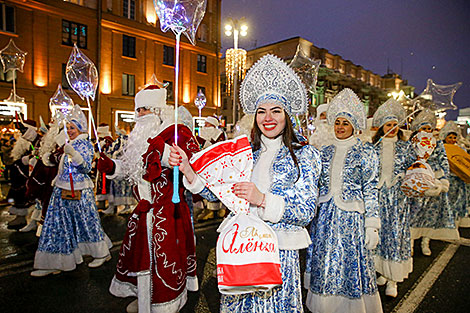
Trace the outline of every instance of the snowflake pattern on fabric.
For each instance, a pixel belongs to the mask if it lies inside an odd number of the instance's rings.
[[[450,172],[449,179],[450,186],[449,188],[448,197],[450,206],[454,209],[454,213],[457,219],[461,219],[469,216],[467,208],[469,204],[468,201],[467,187],[464,181],[457,176]]]

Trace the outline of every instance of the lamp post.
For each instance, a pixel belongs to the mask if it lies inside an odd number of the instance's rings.
[[[238,110],[237,102],[237,98],[236,93],[237,95],[238,73],[238,58],[237,54],[238,50],[238,35],[245,36],[247,35],[248,26],[245,23],[245,19],[243,18],[239,20],[229,18],[227,23],[225,26],[225,36],[231,36],[233,32],[234,44],[234,50],[236,55],[234,59],[235,62],[234,67],[234,71],[233,78],[234,76],[233,89],[233,99],[232,118],[232,122],[234,126],[237,119],[237,108]]]

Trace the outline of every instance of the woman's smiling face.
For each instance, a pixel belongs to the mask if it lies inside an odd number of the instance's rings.
[[[278,104],[266,103],[262,103],[258,108],[256,112],[256,122],[263,135],[268,138],[273,139],[277,137],[284,129],[286,125],[286,115],[284,109]]]

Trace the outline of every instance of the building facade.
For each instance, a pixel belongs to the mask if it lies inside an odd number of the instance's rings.
[[[246,65],[247,69],[261,57],[267,54],[273,54],[278,56],[289,63],[293,58],[299,45],[306,54],[312,59],[321,59],[321,66],[319,70],[316,89],[316,93],[312,97],[312,109],[318,105],[324,103],[329,103],[334,96],[340,91],[345,88],[349,88],[355,91],[364,103],[368,115],[372,115],[380,104],[386,101],[390,96],[400,94],[400,90],[408,97],[414,97],[414,87],[408,85],[406,80],[404,80],[397,74],[391,73],[381,76],[370,71],[338,55],[331,53],[326,49],[316,47],[312,42],[300,37],[296,37],[247,51],[247,56]],[[232,97],[233,93],[227,93],[225,73],[224,72],[224,59],[221,59],[221,112],[226,118],[228,123],[232,123]]]
[[[151,78],[154,73],[159,81],[168,83],[168,104],[174,103],[173,88],[175,77],[175,36],[170,30],[166,33],[161,32],[152,0],[43,0],[39,1],[23,0],[2,1],[3,24],[0,33],[0,48],[5,46],[11,38],[21,50],[28,52],[23,73],[17,73],[16,85],[18,95],[25,98],[28,117],[38,120],[40,114],[46,121],[51,117],[48,104],[60,82],[76,104],[86,107],[86,102],[80,99],[68,85],[65,75],[65,67],[74,43],[96,64],[99,74],[99,84],[95,100],[92,104],[92,110],[97,123],[120,124],[134,111],[134,96]],[[181,37],[179,89],[179,104],[188,108],[193,115],[197,115],[197,108],[193,105],[198,90],[203,90],[207,98],[207,105],[203,112],[207,115],[216,113],[219,102],[218,51],[220,51],[220,30],[221,0],[207,0],[206,12],[197,34],[196,46],[191,45],[185,37]],[[0,80],[0,99],[8,99],[12,86],[12,77],[3,74]]]

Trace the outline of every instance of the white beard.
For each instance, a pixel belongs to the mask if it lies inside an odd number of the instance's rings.
[[[129,135],[127,142],[123,150],[123,153],[120,159],[122,162],[124,172],[131,184],[138,184],[144,174],[142,155],[147,151],[149,144],[147,140],[158,135],[161,129],[161,122],[158,116],[154,114],[149,114],[144,116],[136,118],[136,123],[132,131]]]
[[[22,137],[19,137],[15,143],[11,152],[11,156],[13,159],[13,161],[15,161],[19,159],[29,150],[31,146],[31,142],[29,141],[28,141]]]

